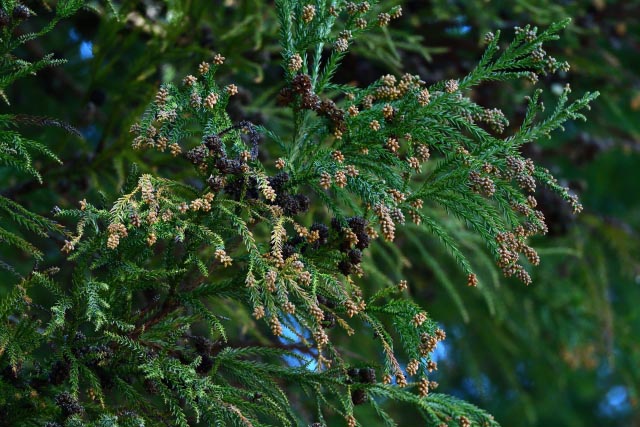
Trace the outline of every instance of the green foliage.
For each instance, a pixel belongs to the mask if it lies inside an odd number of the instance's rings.
[[[566,132],[522,148],[534,161],[558,172],[580,196],[585,213],[574,218],[557,198],[538,188],[539,209],[545,212],[551,237],[534,240],[542,261],[540,268],[531,271],[535,288],[525,291],[516,286],[501,286],[497,273],[478,248],[478,239],[460,229],[456,221],[449,221],[452,232],[464,240],[463,247],[478,275],[480,292],[452,292],[442,277],[452,281],[461,280],[450,263],[444,262],[443,253],[426,235],[414,236],[404,252],[410,256],[388,260],[387,265],[407,264],[396,275],[407,275],[416,299],[428,302],[430,315],[442,322],[446,330],[457,329],[461,334],[448,341],[447,356],[440,366],[439,380],[443,390],[457,390],[459,396],[489,410],[503,425],[541,425],[619,426],[635,422],[640,381],[623,366],[635,363],[638,346],[629,334],[637,325],[627,301],[638,300],[638,200],[630,183],[637,181],[638,145],[637,113],[638,43],[638,2],[613,2],[571,1],[562,3],[533,0],[519,2],[425,2],[412,5],[399,29],[412,32],[418,37],[428,35],[428,45],[444,50],[427,63],[405,53],[406,62],[428,80],[457,75],[473,68],[477,57],[473,47],[484,37],[482,32],[529,22],[545,26],[556,20],[573,17],[560,43],[549,44],[544,50],[571,63],[571,73],[544,77],[544,82],[553,88],[539,96],[546,104],[555,103],[560,90],[568,81],[575,94],[597,86],[603,96],[595,103],[587,125],[566,126]],[[515,100],[531,90],[528,85],[512,84],[473,91],[476,102],[501,105],[513,124],[520,124],[524,111]],[[426,249],[430,260],[416,251],[415,239]],[[509,399],[510,405],[493,404]],[[483,357],[488,348],[493,357]],[[611,399],[614,395],[621,398],[614,404]],[[456,303],[459,310],[450,309]]]
[[[54,59],[51,53],[36,61],[28,61],[14,57],[13,52],[20,47],[31,41],[48,33],[62,20],[69,17],[78,11],[84,4],[84,0],[63,0],[57,2],[54,16],[49,19],[47,24],[37,32],[22,32],[17,29],[23,22],[33,16],[34,12],[16,0],[2,0],[1,4],[2,22],[0,29],[2,33],[0,53],[0,94],[8,104],[5,93],[6,89],[17,80],[24,77],[35,73],[43,68],[62,64],[64,61]]]
[[[536,209],[535,184],[548,187],[580,212],[581,204],[547,170],[521,155],[522,146],[548,136],[569,120],[585,119],[581,112],[598,94],[590,92],[572,103],[566,87],[552,112],[537,120],[544,111],[538,90],[529,98],[523,124],[504,137],[509,121],[500,110],[480,105],[471,98],[471,90],[486,82],[530,79],[568,69],[542,50],[569,22],[554,24],[541,33],[529,26],[517,30],[511,43],[502,46],[499,33],[488,35],[486,51],[475,68],[465,76],[428,85],[415,75],[385,75],[365,87],[334,82],[349,48],[365,32],[402,16],[399,6],[386,13],[378,4],[276,1],[284,76],[278,97],[280,121],[274,127],[231,118],[229,111],[238,87],[220,82],[225,59],[217,54],[179,84],[164,81],[152,102],[131,129],[142,171],[133,166],[121,190],[81,200],[79,209],[57,209],[57,218],[74,225],[75,232],[67,232],[62,251],[69,254],[59,268],[29,274],[0,299],[0,369],[0,414],[5,425],[219,425],[260,426],[346,423],[351,426],[365,425],[355,407],[365,403],[383,424],[394,426],[393,405],[411,404],[428,425],[498,425],[492,417],[475,406],[447,394],[433,393],[434,350],[446,333],[404,290],[407,284],[372,263],[373,257],[400,256],[407,245],[395,246],[396,235],[404,233],[454,294],[457,287],[415,235],[434,236],[467,276],[467,284],[477,286],[474,260],[466,254],[485,245],[502,273],[530,282],[524,259],[535,265],[540,259],[526,239],[547,231],[543,214]],[[13,136],[9,165],[38,177],[28,149],[57,158],[46,146]],[[19,225],[33,231],[57,226],[6,200],[7,211]],[[357,356],[357,348],[342,343],[372,335],[378,359]],[[157,28],[180,26],[180,2],[170,6],[175,15]],[[118,144],[97,151],[97,157],[109,157]],[[28,249],[28,241],[2,239]],[[62,17],[74,8],[59,2]],[[37,286],[47,294],[28,292]],[[496,272],[491,260],[483,266]]]
[[[3,0],[0,5],[0,97],[9,104],[5,90],[17,80],[35,73],[43,68],[62,64],[64,61],[54,59],[52,54],[46,55],[41,59],[32,62],[14,56],[14,51],[29,42],[51,31],[59,21],[74,14],[83,4],[83,0],[67,0],[58,2],[54,15],[43,28],[36,32],[20,32],[21,24],[35,13],[24,5],[14,0]],[[20,115],[2,114],[0,118],[0,165],[11,168],[14,173],[22,173],[34,178],[41,184],[43,180],[39,172],[34,167],[33,155],[41,155],[61,164],[60,159],[44,144],[25,137],[15,129],[20,124],[61,127],[73,133],[78,133],[74,129],[65,124],[53,119]],[[61,228],[55,222],[33,213],[3,195],[0,195],[0,219],[3,223],[0,227],[0,242],[31,255],[37,260],[43,260],[43,253],[26,239],[15,231],[16,226],[33,233],[46,237],[48,232],[61,232]],[[0,260],[0,268],[7,270],[20,277],[20,273],[11,264]]]

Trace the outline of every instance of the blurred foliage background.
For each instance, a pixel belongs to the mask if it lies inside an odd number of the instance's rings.
[[[479,59],[483,34],[500,29],[507,33],[528,23],[543,26],[569,16],[574,22],[561,40],[548,47],[552,55],[573,65],[570,74],[539,82],[550,104],[567,82],[576,94],[598,89],[601,93],[586,123],[571,124],[564,133],[526,148],[526,155],[545,165],[580,194],[586,212],[575,218],[561,200],[550,194],[537,194],[549,223],[550,235],[535,242],[543,261],[532,273],[534,284],[529,287],[502,278],[478,241],[444,213],[438,216],[463,240],[481,280],[477,289],[464,288],[465,278],[437,241],[408,227],[400,234],[401,252],[380,242],[365,262],[392,280],[409,279],[410,291],[447,332],[448,338],[439,348],[439,391],[465,398],[490,411],[504,426],[640,426],[640,239],[640,1],[570,0],[516,0],[508,2],[485,0],[416,0],[403,3],[404,15],[391,26],[355,43],[337,80],[367,85],[384,73],[417,72],[427,83],[465,75]],[[241,88],[231,107],[234,120],[247,119],[275,130],[284,125],[283,110],[275,107],[275,96],[283,83],[272,2],[261,0],[140,0],[92,4],[42,38],[28,43],[16,55],[33,60],[50,51],[69,62],[18,82],[5,94],[11,105],[0,103],[0,111],[54,117],[80,129],[83,139],[56,129],[21,126],[22,133],[47,144],[64,162],[63,166],[44,159],[37,166],[48,182],[46,188],[28,176],[15,175],[0,167],[0,193],[45,216],[54,206],[71,207],[84,198],[94,201],[121,188],[132,162],[145,171],[178,169],[166,160],[132,151],[129,128],[155,94],[160,83],[179,79],[219,52],[227,57],[227,64],[218,74],[224,83],[233,82]],[[522,85],[484,85],[472,95],[482,105],[501,108],[515,127],[523,118],[526,96],[533,88]],[[40,0],[26,3],[39,15],[25,23],[22,31],[31,31],[47,22],[48,3]],[[49,263],[55,264],[62,241],[41,241]],[[376,359],[375,346],[363,338],[358,347],[363,357]],[[414,418],[399,405],[395,413],[400,425],[413,425]],[[33,268],[33,260],[24,256],[24,273]],[[11,278],[0,271],[0,283]],[[384,1],[383,6],[394,6],[398,1]]]

